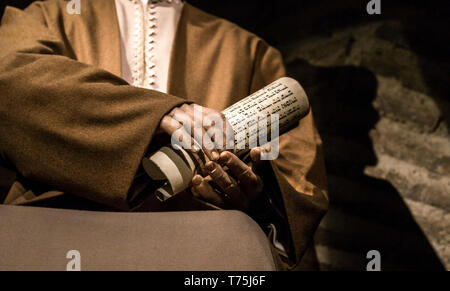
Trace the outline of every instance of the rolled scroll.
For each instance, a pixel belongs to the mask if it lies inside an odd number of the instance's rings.
[[[283,77],[229,107],[222,112],[232,127],[234,134],[234,146],[230,150],[240,157],[254,147],[261,146],[271,141],[271,151],[265,159],[275,159],[278,154],[278,136],[284,133],[297,124],[309,111],[309,103],[305,92],[297,81],[288,77]],[[190,186],[192,178],[197,172],[204,173],[204,163],[208,160],[201,150],[198,154],[187,151],[177,144],[173,144],[161,148],[150,156],[143,159],[142,164],[144,169],[150,178],[162,186],[155,190],[155,194],[159,200],[164,201],[185,190]]]

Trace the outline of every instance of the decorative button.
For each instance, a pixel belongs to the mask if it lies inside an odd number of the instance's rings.
[[[134,21],[135,27],[132,35],[133,39],[133,49],[134,51],[132,67],[132,75],[133,85],[141,87],[153,87],[157,81],[156,59],[155,51],[157,39],[156,37],[158,26],[157,8],[159,3],[180,4],[181,0],[149,0],[147,3],[147,10],[145,10],[141,0],[129,0],[134,4],[135,14],[135,19]]]

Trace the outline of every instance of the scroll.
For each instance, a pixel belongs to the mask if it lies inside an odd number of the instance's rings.
[[[232,151],[240,157],[256,146],[263,146],[270,142],[271,150],[261,159],[275,159],[278,155],[278,137],[293,127],[297,125],[301,118],[308,114],[310,108],[307,96],[300,84],[294,79],[287,77],[283,77],[229,107],[222,111],[232,128],[233,135],[231,148],[226,150]],[[161,185],[153,192],[159,200],[164,201],[185,190],[190,186],[193,176],[198,173],[205,174],[204,165],[208,159],[202,151],[195,153],[185,150],[180,144],[171,144],[163,147],[149,156],[144,158],[142,162],[143,168],[151,179],[155,181],[155,185]]]

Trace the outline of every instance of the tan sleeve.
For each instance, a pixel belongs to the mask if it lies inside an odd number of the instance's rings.
[[[63,41],[49,30],[46,21],[44,5],[52,5],[50,0],[50,4],[43,2],[36,2],[23,11],[7,6],[0,28],[0,159],[12,163],[19,174],[31,181],[36,181],[65,192],[75,194],[91,200],[117,208],[128,209],[129,203],[127,194],[144,153],[163,115],[186,100],[150,90],[141,89],[130,86],[123,80],[106,71],[78,62],[70,57],[70,48],[66,47]]]
[[[309,244],[323,216],[328,208],[328,199],[326,175],[322,150],[322,142],[314,124],[312,112],[300,121],[297,127],[282,135],[279,140],[280,146],[280,153],[278,158],[270,163],[275,174],[282,197],[295,249],[296,263],[300,260]],[[259,89],[281,77],[285,77],[286,73],[281,54],[275,49],[261,41],[257,53],[252,86],[252,91]]]

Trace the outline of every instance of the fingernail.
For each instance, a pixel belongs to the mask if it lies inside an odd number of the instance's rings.
[[[259,158],[261,154],[261,149],[259,148],[255,148],[251,153],[252,156],[250,157],[254,160]]]
[[[192,150],[194,153],[198,153],[200,150],[195,144],[193,145],[192,146]]]
[[[195,186],[200,185],[203,179],[200,175],[195,175],[192,180],[192,182]]]
[[[212,160],[215,161],[217,161],[219,158],[220,157],[218,152],[216,151],[212,151],[211,156],[212,156]]]
[[[224,163],[228,163],[229,161],[229,159],[230,157],[228,152],[222,152],[220,155],[220,160]]]

